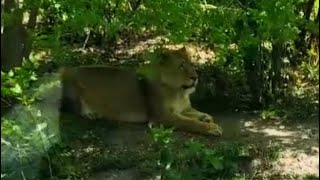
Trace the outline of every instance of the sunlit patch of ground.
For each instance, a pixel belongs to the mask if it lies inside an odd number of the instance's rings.
[[[225,130],[225,139],[235,139],[250,143],[255,143],[262,147],[266,147],[271,144],[278,144],[280,148],[280,158],[269,171],[262,172],[268,174],[274,174],[285,175],[289,174],[293,176],[305,176],[309,174],[313,174],[319,176],[319,126],[318,122],[313,122],[297,124],[284,123],[279,120],[274,120],[270,119],[266,120],[257,117],[245,115],[221,115],[217,117]]]

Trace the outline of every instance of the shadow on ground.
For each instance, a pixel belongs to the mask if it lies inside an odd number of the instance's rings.
[[[253,144],[262,149],[270,149],[270,145],[276,145],[280,150],[280,159],[269,172],[262,173],[275,173],[284,175],[288,174],[300,176],[311,174],[319,175],[318,171],[319,165],[319,126],[318,122],[300,123],[291,124],[282,122],[280,120],[262,119],[256,115],[240,113],[225,113],[223,114],[216,114],[215,117],[224,130],[224,134],[220,137],[207,137],[181,132],[177,132],[178,138],[196,138],[207,144],[212,144],[216,145],[220,143],[235,142]],[[107,147],[111,151],[117,151],[121,149],[126,149],[143,153],[147,148],[149,135],[147,126],[136,125],[112,124],[101,121],[90,122],[83,120],[86,125],[82,126],[83,130],[92,128],[95,130],[89,132],[94,134],[100,138],[99,142],[103,147]],[[132,169],[108,171],[106,167],[101,169],[89,179],[91,180],[98,179],[102,180],[135,179],[137,172]],[[67,130],[71,135],[69,141],[74,148],[78,149],[86,143],[93,143],[91,142],[81,142],[71,139],[78,138],[79,129],[75,129],[73,125],[63,125],[72,129]],[[67,116],[63,119],[69,119],[70,123],[74,117]],[[132,164],[140,162],[132,160]],[[84,134],[84,136],[89,136]]]

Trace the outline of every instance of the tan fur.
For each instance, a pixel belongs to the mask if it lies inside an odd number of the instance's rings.
[[[66,89],[73,89],[68,92],[71,97],[77,97],[77,101],[80,105],[81,114],[90,118],[102,117],[103,118],[117,121],[137,123],[158,122],[168,126],[173,126],[182,130],[209,135],[222,135],[222,130],[218,125],[213,122],[213,118],[209,115],[196,110],[191,105],[189,95],[195,91],[195,87],[198,81],[198,77],[196,72],[190,61],[188,54],[185,48],[177,50],[164,50],[159,53],[159,61],[143,67],[148,71],[139,71],[142,76],[142,80],[136,73],[117,68],[105,66],[87,66],[71,68],[65,68],[62,72],[62,82]]]

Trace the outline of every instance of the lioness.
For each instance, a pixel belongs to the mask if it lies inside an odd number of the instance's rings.
[[[62,69],[63,103],[64,107],[75,107],[74,111],[81,112],[81,115],[91,118],[100,117],[112,120],[125,122],[140,123],[153,122],[160,123],[167,126],[171,126],[186,131],[210,135],[222,135],[222,130],[218,125],[213,122],[213,118],[209,115],[195,110],[191,105],[189,95],[194,92],[198,81],[198,76],[195,69],[192,65],[186,49],[182,48],[177,50],[163,50],[158,54],[159,60],[149,65],[144,67],[137,73],[118,68],[105,66],[87,66],[68,68]]]

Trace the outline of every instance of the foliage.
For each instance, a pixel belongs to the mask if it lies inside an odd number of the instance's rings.
[[[38,176],[37,165],[39,154],[46,154],[55,138],[55,134],[48,134],[48,125],[41,113],[38,109],[32,109],[28,108],[21,108],[16,111],[25,111],[23,117],[26,119],[19,119],[15,118],[14,120],[5,118],[2,117],[1,122],[2,120],[1,129],[2,133],[1,142],[1,156],[4,158],[1,158],[2,173],[6,174],[6,178],[17,178],[21,177],[28,178],[33,178]],[[46,156],[50,161],[49,156]]]
[[[8,72],[1,72],[1,84],[2,84],[1,88],[1,92],[2,96],[7,97],[16,97],[20,99],[21,101],[23,97],[22,97],[25,93],[24,91],[28,90],[30,87],[30,83],[36,81],[37,77],[34,71],[36,68],[34,63],[30,62],[25,62],[22,67],[17,67],[13,69]]]
[[[176,0],[164,1],[110,1],[106,2],[98,1],[72,3],[63,0],[49,1],[44,1],[40,3],[31,0],[24,2],[23,11],[32,8],[38,8],[39,25],[31,31],[33,51],[46,50],[53,58],[55,63],[60,66],[67,65],[92,64],[102,63],[101,56],[97,59],[90,56],[88,60],[78,59],[80,53],[75,53],[75,49],[87,52],[86,47],[97,47],[104,49],[103,54],[112,54],[118,43],[136,35],[140,36],[153,31],[155,35],[167,37],[169,43],[178,43],[191,41],[204,44],[214,50],[216,56],[214,64],[218,65],[224,71],[232,74],[231,81],[233,85],[227,90],[229,95],[233,95],[231,105],[233,109],[240,109],[234,104],[246,109],[257,109],[268,106],[287,88],[281,85],[285,81],[283,77],[288,75],[282,71],[291,67],[286,67],[285,62],[287,58],[293,64],[297,61],[294,57],[298,54],[299,49],[293,45],[300,36],[299,32],[306,28],[308,33],[318,34],[314,28],[317,22],[312,19],[307,19],[299,15],[300,1],[280,0],[249,2],[240,1],[236,3],[230,3],[222,1],[207,1],[201,2],[193,0],[180,2]],[[10,22],[10,13],[4,12],[4,25]],[[313,70],[310,74],[315,79],[317,75]],[[317,12],[317,5],[312,12]],[[313,64],[313,68],[318,67]]]
[[[44,155],[50,162],[50,158],[47,153],[53,142],[56,141],[57,134],[51,134],[49,129],[51,129],[50,122],[48,126],[48,112],[44,112],[35,103],[39,93],[33,93],[39,91],[39,89],[32,87],[37,80],[36,69],[37,71],[38,64],[31,61],[24,61],[23,66],[14,68],[8,72],[1,72],[1,78],[2,84],[1,89],[2,97],[13,101],[11,105],[13,107],[1,117],[1,130],[2,134],[1,139],[1,157],[2,172],[4,176],[4,179],[14,179],[22,177],[25,178],[38,178],[37,165],[39,154]]]
[[[240,163],[242,159],[251,157],[250,156],[251,147],[247,145],[235,144],[221,144],[217,147],[212,149],[207,147],[203,144],[193,139],[186,142],[181,145],[178,145],[170,129],[154,128],[151,131],[158,155],[157,163],[161,170],[161,174],[162,178],[171,180],[176,179],[206,179],[210,178],[221,179],[239,179],[246,176],[241,172],[241,167]]]

